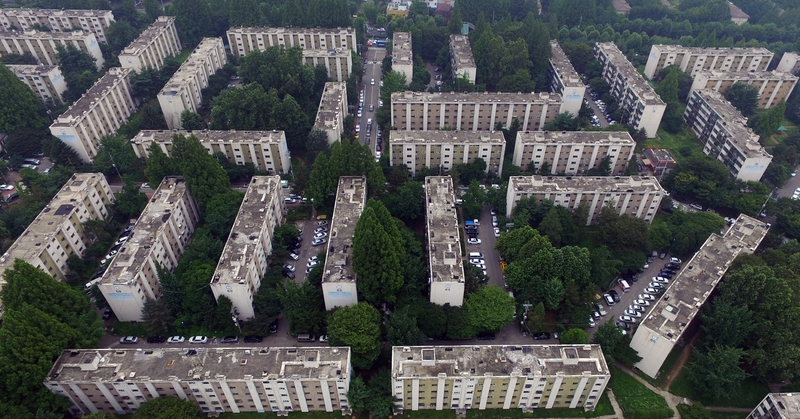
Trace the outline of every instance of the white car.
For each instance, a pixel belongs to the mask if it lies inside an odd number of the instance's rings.
[[[643,294],[639,294],[638,296],[640,300],[644,300],[645,302],[654,301],[657,299],[653,295],[645,293],[641,293]]]
[[[314,234],[314,238],[323,238],[327,237],[328,233],[326,232],[319,232]]]
[[[666,278],[662,277],[654,277],[653,280],[653,282],[663,284],[668,284],[669,282],[670,281]]]
[[[475,264],[484,264],[484,259],[478,258],[470,258],[469,261],[470,263]]]
[[[144,183],[140,185],[140,188],[146,189],[151,187],[149,185],[148,183]]]
[[[643,312],[644,310],[645,309],[641,306],[636,304],[632,304],[629,306],[629,310],[640,312]]]
[[[670,260],[671,263],[681,264],[683,262],[679,259],[674,257],[671,257]]]
[[[289,256],[291,259],[296,261],[299,260],[299,255],[298,255],[294,253],[290,253]]]
[[[638,318],[642,317],[642,313],[632,310],[629,309],[624,311],[624,315],[626,315],[634,318]]]
[[[375,80],[373,79],[371,79],[371,83],[369,84],[374,85],[375,84]]]
[[[360,124],[358,125],[356,125],[355,130],[356,132],[360,132]]]
[[[644,292],[649,295],[654,296],[659,294],[658,290],[654,289],[655,288],[647,287],[649,288],[645,288]]]
[[[325,232],[326,233],[328,232],[328,228],[326,227],[317,227],[314,231],[314,233],[321,233]]]
[[[309,257],[309,262],[318,262],[319,259],[318,256],[313,256]]]
[[[183,343],[185,340],[185,338],[181,336],[173,336],[168,338],[167,343]]]
[[[495,227],[494,230],[494,236],[496,237],[500,237],[500,231],[499,227]]]
[[[633,301],[633,304],[643,307],[646,307],[650,305],[650,303],[648,300],[642,299],[637,299]]]
[[[591,316],[589,319],[589,327],[593,328],[597,325],[596,324],[593,318]]]
[[[293,272],[296,270],[295,266],[294,266],[290,264],[285,264],[284,266],[283,264],[283,269],[286,270]]]
[[[2,184],[4,185],[0,185],[0,190],[6,191],[13,190],[15,187],[12,185]]]
[[[312,268],[318,264],[318,262],[316,261],[310,261],[307,263],[307,267],[310,268]]]
[[[205,336],[201,336],[197,335],[199,336],[194,336],[189,339],[189,343],[196,344],[204,344],[208,343],[208,338]]]
[[[623,322],[630,323],[635,323],[636,321],[635,319],[627,315],[621,315],[620,317],[619,315],[619,320]]]
[[[468,240],[468,244],[478,245],[481,244],[481,239],[474,238],[469,238]]]

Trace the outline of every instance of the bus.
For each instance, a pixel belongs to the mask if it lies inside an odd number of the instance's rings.
[[[386,47],[386,40],[376,40],[375,42],[375,46],[380,47]]]

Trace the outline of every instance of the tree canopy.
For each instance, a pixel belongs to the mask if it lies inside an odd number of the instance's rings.
[[[368,369],[380,355],[380,329],[381,317],[379,312],[371,305],[365,302],[360,302],[353,306],[338,309],[329,316],[328,323],[328,329],[329,341],[332,346],[350,346],[352,353],[351,359],[354,367],[361,369]]]
[[[0,132],[11,133],[20,128],[27,128],[38,131],[42,130],[48,126],[48,120],[44,113],[45,109],[36,94],[11,71],[4,64],[0,64],[0,83],[3,87],[0,91]]]

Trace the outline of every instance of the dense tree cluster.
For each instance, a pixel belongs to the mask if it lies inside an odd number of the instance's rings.
[[[368,145],[362,144],[356,141],[343,140],[333,144],[330,150],[330,156],[326,153],[320,153],[315,160],[306,191],[306,196],[312,199],[316,207],[321,207],[329,197],[335,196],[340,176],[366,176],[370,192],[378,195],[384,188],[385,178]]]
[[[36,94],[9,69],[4,64],[0,64],[0,83],[3,87],[0,91],[0,132],[11,133],[18,129],[27,128],[33,130],[40,131],[46,128],[48,123],[44,107]]]
[[[72,44],[62,45],[60,44],[56,46],[56,57],[59,63],[59,67],[67,84],[68,89],[63,96],[66,100],[71,102],[78,99],[92,86],[99,76],[96,66],[96,60],[91,55]]]
[[[403,274],[401,266],[400,256],[404,253],[403,243],[396,223],[382,202],[371,198],[362,212],[356,225],[353,240],[353,270],[359,279],[359,293],[365,300],[374,305],[379,305],[385,302],[395,303],[397,293],[403,284]]]

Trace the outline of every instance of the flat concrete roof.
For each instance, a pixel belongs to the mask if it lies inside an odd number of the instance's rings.
[[[20,76],[26,76],[41,75],[46,74],[58,68],[58,66],[54,65],[48,65],[38,64],[36,65],[6,65],[15,75]]]
[[[551,40],[550,42],[552,54],[550,60],[551,64],[556,71],[564,86],[567,87],[585,87],[584,83],[564,52],[557,40]]]
[[[738,48],[728,47],[686,47],[678,45],[673,45],[657,44],[652,46],[654,46],[661,52],[667,52],[684,53],[700,55],[766,55],[773,56],[772,52],[765,48],[759,47]]]
[[[6,31],[0,31],[0,39],[37,39],[76,40],[83,40],[90,35],[94,36],[93,32],[86,32],[81,30],[69,32],[47,32],[34,30],[21,31],[14,30]]]
[[[122,51],[120,55],[138,55],[149,46],[171,26],[174,25],[175,17],[161,16],[143,32]]]
[[[96,17],[101,18],[110,17],[113,21],[113,15],[111,10],[87,10],[65,9],[47,9],[15,8],[0,8],[0,14],[12,16],[33,16],[56,17]]]
[[[479,131],[475,132],[467,131],[443,131],[433,130],[429,131],[411,130],[390,130],[390,144],[400,143],[407,144],[413,143],[420,144],[474,144],[472,143],[481,144],[489,143],[501,145],[505,143],[505,139],[501,131]]]
[[[757,80],[761,81],[768,80],[776,80],[795,81],[799,78],[790,73],[773,70],[774,71],[760,71],[752,72],[742,71],[740,72],[730,71],[708,70],[704,70],[696,73],[695,77],[702,76],[706,77],[711,80],[733,80],[737,81],[744,80]]]
[[[459,231],[458,218],[455,205],[455,193],[452,178],[448,176],[430,176],[425,178],[426,206],[426,215],[429,261],[430,277],[432,282],[452,282],[465,283],[464,269],[461,257],[460,235]]]
[[[73,122],[83,117],[85,113],[92,109],[98,101],[102,99],[109,94],[113,87],[129,76],[133,69],[128,68],[113,67],[104,75],[71,106],[55,120],[51,127],[61,127],[72,126]]]
[[[352,255],[353,239],[355,228],[366,203],[367,184],[365,176],[341,176],[339,180],[334,210],[330,225],[327,252],[323,275],[322,282],[355,282],[356,278],[352,268]]]
[[[608,59],[608,64],[613,65],[625,80],[627,85],[639,99],[649,105],[666,105],[660,97],[649,84],[624,55],[613,42],[599,42],[595,44],[599,50],[601,50]]]
[[[221,38],[204,38],[177,71],[173,75],[160,92],[159,95],[176,95],[180,90],[186,86],[186,82],[194,79],[198,67],[203,65],[208,59],[210,52],[218,48],[223,43]]]
[[[719,122],[730,135],[727,139],[735,145],[740,152],[747,157],[763,157],[770,156],[759,142],[760,137],[747,126],[748,119],[742,115],[740,111],[724,98],[723,94],[709,89],[695,90],[692,94],[700,96],[719,117]]]
[[[131,141],[132,144],[141,145],[146,148],[152,141],[161,144],[172,144],[174,135],[178,134],[187,137],[191,135],[195,136],[202,144],[213,143],[227,144],[241,142],[255,142],[275,144],[280,144],[284,138],[284,132],[276,130],[270,131],[249,131],[227,130],[204,130],[200,131],[180,130],[141,130]]]
[[[249,34],[253,33],[266,34],[291,35],[292,34],[321,34],[325,35],[332,34],[347,34],[355,36],[355,30],[349,27],[345,28],[326,28],[274,27],[232,27],[226,32],[237,34]]]
[[[543,92],[518,93],[496,92],[471,93],[449,92],[422,92],[405,91],[392,93],[391,97],[392,105],[396,104],[411,103],[482,103],[512,103],[516,104],[535,103],[562,103],[562,98],[559,94]]]
[[[647,176],[609,176],[605,177],[585,176],[547,176],[536,175],[532,176],[513,176],[509,178],[509,188],[522,192],[530,192],[545,193],[552,192],[556,193],[571,192],[602,192],[607,193],[620,192],[624,193],[631,192],[654,192],[663,193],[663,189],[656,178]]]
[[[747,419],[793,419],[800,418],[800,393],[769,393],[762,401],[751,414]],[[764,406],[769,412],[776,416],[763,416],[758,408]]]
[[[341,115],[342,109],[347,109],[346,82],[326,82],[324,88],[313,127],[324,130],[330,128],[335,128],[339,121],[344,119],[347,115]],[[340,139],[336,138],[330,140],[338,141]]]
[[[409,32],[394,32],[392,44],[392,61],[393,65],[413,65],[412,52],[411,36]]]
[[[454,60],[457,65],[456,72],[460,69],[465,67],[474,68],[476,67],[468,36],[458,34],[454,34],[450,36],[450,45],[452,53],[455,55]]]
[[[628,132],[609,132],[587,131],[518,131],[517,138],[524,144],[536,143],[547,144],[576,144],[599,145],[625,145],[635,147],[635,142]]]

